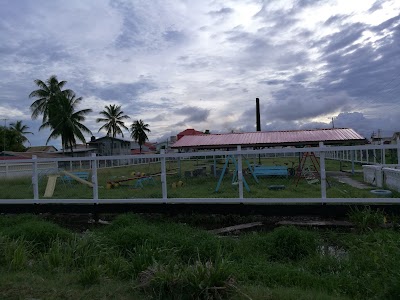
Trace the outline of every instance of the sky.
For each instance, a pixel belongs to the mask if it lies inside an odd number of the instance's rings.
[[[96,123],[100,111],[108,104],[120,105],[125,114],[131,117],[125,122],[128,127],[135,120],[142,119],[150,127],[149,140],[161,142],[187,128],[218,133],[256,131],[255,98],[260,98],[262,130],[291,130],[342,127],[349,127],[368,138],[379,131],[385,136],[390,136],[400,128],[400,0],[264,0],[177,0],[173,1],[99,0],[0,0],[0,125],[6,125],[21,119],[34,134],[27,136],[32,146],[45,145],[49,134],[48,130],[39,130],[41,119],[32,120],[30,106],[35,99],[27,97],[36,88],[35,79],[46,80],[52,75],[56,75],[59,81],[67,81],[66,87],[83,98],[80,109],[92,108],[93,112],[88,115],[84,123],[96,137],[104,136],[106,132],[97,132],[102,124]],[[60,139],[49,141],[49,145],[60,147]],[[129,132],[124,132],[125,139],[129,139]]]

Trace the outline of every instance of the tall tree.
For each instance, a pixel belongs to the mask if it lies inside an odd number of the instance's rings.
[[[71,90],[66,93],[59,93],[51,102],[48,108],[50,113],[48,120],[41,125],[39,129],[40,130],[44,128],[51,128],[51,132],[46,144],[48,143],[50,139],[55,139],[61,136],[62,144],[64,149],[70,148],[72,154],[73,148],[76,144],[76,138],[84,143],[86,142],[84,137],[83,132],[90,134],[92,134],[90,130],[84,125],[81,122],[85,120],[85,115],[93,111],[90,109],[85,109],[76,111],[77,105],[82,101],[82,97],[75,98],[77,97]]]
[[[5,151],[16,151],[20,152],[25,150],[26,149],[20,139],[18,133],[14,130],[8,127],[4,126],[0,126],[0,152]]]
[[[14,123],[10,123],[10,127],[11,129],[16,131],[18,135],[18,138],[22,144],[25,142],[29,142],[25,135],[28,134],[34,134],[31,132],[26,130],[30,129],[29,128],[29,126],[23,124],[21,120],[19,120]]]
[[[149,125],[144,123],[142,120],[136,120],[131,126],[131,137],[136,141],[134,142],[138,142],[140,149],[140,154],[142,151],[142,146],[148,138],[146,132],[151,132],[151,131],[148,127],[150,126]]]
[[[104,117],[95,119],[97,123],[102,122],[106,123],[100,127],[99,132],[103,129],[107,129],[107,136],[111,136],[115,138],[117,134],[121,134],[123,138],[124,137],[123,133],[121,127],[129,131],[129,130],[124,124],[123,120],[131,118],[127,115],[124,115],[124,113],[121,109],[121,106],[115,105],[111,105],[105,106],[105,110],[104,110],[99,113]]]
[[[32,119],[36,119],[39,115],[43,115],[43,123],[47,122],[49,118],[49,103],[55,100],[60,93],[65,95],[74,91],[70,90],[61,90],[67,82],[63,81],[59,82],[56,76],[54,74],[49,78],[45,82],[39,79],[34,80],[35,84],[40,88],[35,90],[30,93],[29,98],[38,98],[31,104],[30,108],[32,112]]]

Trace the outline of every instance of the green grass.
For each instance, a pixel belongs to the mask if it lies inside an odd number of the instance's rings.
[[[0,233],[0,299],[7,299],[174,299],[398,299],[400,288],[398,281],[400,273],[400,232],[392,229],[371,228],[367,230],[349,232],[308,230],[291,227],[281,227],[268,232],[251,232],[234,237],[228,236],[221,238],[201,229],[172,221],[166,217],[159,218],[154,216],[147,218],[132,214],[119,215],[109,226],[97,228],[83,234],[72,232],[32,216],[0,216],[0,224],[3,229]],[[10,227],[17,233],[26,229],[26,224],[33,224],[30,234],[10,234]],[[44,233],[42,228],[48,228],[51,233],[42,239],[37,237]],[[211,220],[209,215],[204,221]],[[199,223],[201,216],[196,216]],[[370,214],[366,211],[358,213]]]
[[[167,172],[172,174],[167,175],[168,198],[225,198],[238,197],[238,185],[232,185],[233,164],[225,175],[218,192],[215,192],[219,178],[214,178],[210,172],[213,161],[181,161],[181,178],[178,173],[178,162],[167,162]],[[117,167],[98,170],[99,199],[162,198],[162,191],[160,176],[154,176],[155,185],[144,181],[144,188],[134,188],[135,180],[121,182],[119,186],[111,189],[107,189],[107,182],[122,179],[132,178],[132,173],[160,174],[160,163],[124,167]],[[320,184],[309,184],[302,178],[297,182],[295,178],[270,177],[266,178],[260,177],[258,184],[244,167],[245,174],[244,176],[250,188],[250,192],[244,189],[244,198],[321,198]],[[15,199],[32,198],[33,194],[30,178],[10,179],[0,182],[0,192],[3,199]],[[336,181],[334,178],[328,177],[327,198],[370,198],[375,196],[367,190],[361,190]],[[81,183],[63,184],[59,179],[52,198],[79,199],[93,199],[93,189]],[[298,165],[298,158],[280,158],[262,159],[262,165],[287,165],[291,167],[293,163]],[[204,164],[207,168],[207,176],[199,177],[183,177],[185,171],[194,169]],[[42,199],[48,182],[45,176],[39,179],[39,194]],[[336,161],[326,160],[327,171],[339,171],[339,163]],[[285,190],[269,190],[269,185],[285,185]],[[362,176],[358,174],[350,176],[356,180],[362,181]],[[176,187],[172,183],[183,182],[183,187]],[[399,196],[399,193],[394,193],[394,197]],[[221,160],[218,167],[222,168]],[[358,168],[362,167],[357,164]]]

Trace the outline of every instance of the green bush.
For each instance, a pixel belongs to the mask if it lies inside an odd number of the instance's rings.
[[[159,299],[227,299],[233,295],[236,291],[235,280],[233,279],[229,265],[226,261],[221,259],[216,262],[206,261],[207,262],[198,261],[190,265],[175,265],[177,264],[161,265],[157,264],[143,272],[138,276],[139,287],[148,294]]]
[[[84,235],[75,235],[74,238],[65,241],[58,239],[53,240],[47,250],[41,254],[41,262],[43,267],[47,270],[52,270],[57,268],[61,268],[67,271],[74,270],[90,266],[96,263],[100,260],[106,260],[106,258],[111,257],[116,253],[113,247],[108,246],[103,242],[103,238],[99,235],[93,234],[86,234]]]
[[[3,236],[2,241],[1,253],[3,254],[0,260],[4,266],[11,270],[23,270],[29,265],[30,259],[32,256],[32,250],[29,243],[24,240],[20,238],[14,240],[5,238]]]
[[[358,207],[352,208],[352,209],[349,214],[349,217],[350,221],[354,223],[357,227],[359,230],[363,231],[376,228],[384,224],[386,219],[385,215],[382,211],[378,210],[374,210],[367,206],[367,207],[360,209]]]
[[[294,227],[280,227],[271,232],[271,249],[270,254],[273,259],[283,261],[289,260],[296,261],[308,256],[315,254],[317,250],[318,244],[318,239],[316,234],[312,232],[298,229]]]
[[[78,277],[78,282],[83,285],[87,286],[100,283],[101,271],[101,267],[97,265],[89,265],[80,270]]]
[[[13,239],[23,238],[24,240],[35,243],[35,248],[41,251],[46,248],[56,239],[60,239],[65,240],[69,239],[73,236],[70,231],[50,222],[28,218],[28,219],[22,221],[16,226],[11,226],[13,225],[3,227],[0,231],[3,235]]]

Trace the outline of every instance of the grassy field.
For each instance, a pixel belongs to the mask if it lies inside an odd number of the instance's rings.
[[[212,160],[205,161],[198,160],[182,161],[180,169],[177,162],[167,162],[167,170],[168,198],[223,198],[238,197],[238,186],[232,184],[232,174],[235,170],[234,165],[230,164],[218,192],[215,192],[219,177],[215,178],[211,172]],[[125,167],[117,167],[98,170],[99,198],[103,199],[134,198],[162,198],[162,191],[160,176],[161,168],[159,163]],[[281,177],[259,177],[260,183],[256,182],[244,164],[244,177],[251,191],[244,190],[244,197],[249,198],[316,198],[321,197],[320,184],[310,184],[303,178],[297,183],[295,178],[291,176],[287,178]],[[33,192],[30,178],[2,180],[0,184],[0,193],[4,199],[25,199],[32,198]],[[327,197],[333,198],[364,198],[375,197],[367,190],[361,190],[339,182],[332,177],[328,177]],[[58,180],[52,198],[81,199],[89,199],[93,197],[93,192],[91,188],[81,183],[65,184]],[[153,175],[154,182],[143,182],[143,188],[134,188],[136,180],[125,181],[120,183],[118,187],[109,188],[106,182],[122,180],[135,177],[137,173],[144,173],[148,175]],[[298,158],[274,158],[272,159],[263,159],[262,165],[286,165],[290,167],[298,162]],[[206,171],[206,176],[190,177],[185,177],[185,173],[204,167]],[[42,198],[46,188],[48,176],[39,176],[39,194]],[[326,171],[339,171],[339,165],[338,161],[326,160]],[[270,185],[285,185],[285,190],[269,190]],[[362,182],[362,177],[358,174],[351,176]],[[218,159],[218,168],[222,168],[224,161]],[[176,187],[180,181],[182,182],[182,187]],[[349,164],[341,166],[345,168],[350,168]],[[356,165],[356,169],[360,169],[361,165]],[[398,197],[398,192],[393,195]]]
[[[354,211],[349,217],[357,226],[354,231],[307,230],[290,227],[280,227],[270,231],[250,232],[232,236],[219,237],[196,226],[195,224],[224,223],[228,217],[232,222],[245,221],[234,216],[207,216],[205,220],[200,216],[188,216],[184,222],[166,217],[142,216],[130,214],[117,216],[110,225],[92,228],[83,232],[76,232],[63,228],[56,224],[31,215],[13,216],[0,216],[0,299],[289,299],[400,299],[400,251],[400,234],[397,230],[397,218],[386,216],[394,224],[392,228],[380,229],[385,217],[381,212],[366,211]]]
[[[238,197],[238,186],[232,183],[234,164],[230,164],[218,191],[216,189],[219,177],[214,177],[211,168],[213,161],[191,160],[193,161],[182,161],[180,165],[176,162],[167,162],[167,170],[168,198],[223,198]],[[98,170],[99,198],[103,199],[152,198],[162,198],[162,190],[160,178],[161,167],[159,163],[125,167],[117,167]],[[244,198],[321,198],[320,184],[309,184],[303,177],[298,182],[292,175],[287,178],[281,177],[259,177],[259,184],[255,181],[248,170],[246,162],[243,162],[244,177],[251,191],[244,190]],[[30,177],[18,179],[1,180],[0,192],[2,199],[32,199],[33,191]],[[52,198],[69,199],[93,199],[93,189],[81,183],[65,184],[59,178]],[[375,197],[367,190],[361,190],[339,182],[332,177],[328,176],[327,198],[366,198]],[[143,188],[135,188],[136,179],[120,182],[118,186],[109,187],[108,182],[135,178],[137,173],[153,175],[154,182],[143,182]],[[293,158],[272,158],[262,160],[262,165],[280,165],[295,166],[299,159]],[[48,177],[42,173],[39,177],[39,196],[43,197],[46,188]],[[339,171],[340,167],[338,161],[326,160],[326,171]],[[187,171],[192,171],[204,167],[206,171],[206,176],[187,177]],[[285,185],[285,190],[269,190],[270,185]],[[350,176],[357,180],[362,181],[362,176],[356,173]],[[217,168],[221,169],[225,160],[217,160]],[[360,165],[356,165],[356,170],[362,169]],[[350,168],[349,164],[341,167]],[[394,193],[394,197],[398,197],[398,193]]]

